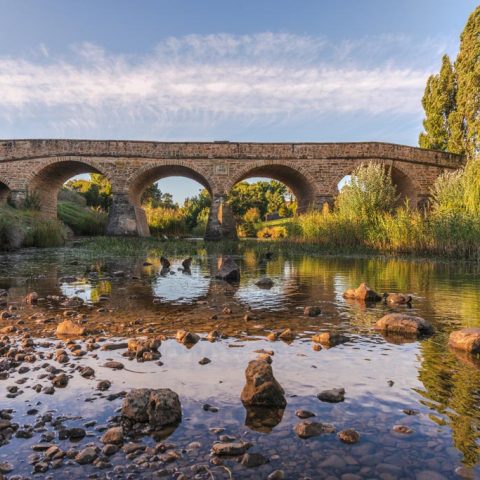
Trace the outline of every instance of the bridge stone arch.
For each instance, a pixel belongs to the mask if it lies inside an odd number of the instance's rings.
[[[299,213],[304,213],[309,207],[317,205],[321,196],[318,190],[318,183],[310,172],[305,168],[293,162],[285,161],[275,161],[263,160],[261,161],[251,162],[238,170],[234,173],[231,179],[227,184],[226,189],[227,194],[237,183],[248,178],[257,177],[267,177],[281,182],[287,186],[294,194],[297,200]]]
[[[77,175],[82,174],[97,173],[103,175],[112,183],[112,175],[100,165],[95,159],[75,156],[60,157],[45,159],[36,159],[32,166],[31,170],[24,179],[24,188],[22,189],[24,196],[28,193],[33,194],[37,197],[40,205],[40,212],[46,218],[56,218],[57,214],[57,199],[58,193],[63,184],[69,179]]]
[[[0,206],[4,205],[6,204],[9,197],[11,195],[12,189],[8,180],[8,179],[3,176],[0,176]]]
[[[212,183],[208,172],[204,169],[195,165],[192,161],[184,160],[151,160],[135,171],[126,179],[123,191],[113,192],[113,201],[110,213],[107,233],[112,234],[149,236],[150,233],[145,212],[142,207],[141,202],[142,195],[148,186],[161,179],[173,176],[185,177],[196,181],[208,191],[213,198],[216,192],[215,187]]]

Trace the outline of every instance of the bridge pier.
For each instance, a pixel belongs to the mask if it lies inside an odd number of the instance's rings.
[[[226,200],[226,195],[216,194],[212,196],[212,203],[205,234],[205,240],[213,241],[226,240],[238,240],[236,229],[236,222],[232,211]]]
[[[113,236],[149,236],[150,234],[145,213],[141,207],[133,205],[129,198],[128,194],[124,193],[112,193],[112,203],[109,210],[109,214],[106,232],[106,235]]]

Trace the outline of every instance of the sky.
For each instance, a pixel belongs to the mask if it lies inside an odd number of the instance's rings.
[[[210,141],[214,140],[282,142],[379,141],[416,145],[423,115],[421,100],[427,76],[438,71],[443,53],[456,56],[461,30],[477,2],[465,0],[82,0],[0,0],[0,137],[4,139],[21,138],[72,138],[183,141]],[[178,201],[198,191],[198,185],[184,179],[161,180],[160,188],[174,194]]]

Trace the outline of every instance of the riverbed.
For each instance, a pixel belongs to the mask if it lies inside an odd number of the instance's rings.
[[[420,480],[480,477],[478,437],[480,425],[480,361],[451,350],[447,344],[449,332],[464,326],[480,326],[479,270],[475,264],[379,257],[325,256],[277,250],[270,256],[252,246],[232,255],[242,271],[239,283],[229,283],[215,278],[222,256],[193,242],[189,253],[169,253],[170,271],[162,270],[158,251],[125,256],[91,252],[79,245],[57,249],[27,250],[0,255],[0,288],[8,291],[0,325],[18,350],[27,333],[34,346],[35,359],[14,361],[0,381],[0,419],[10,421],[12,433],[0,448],[0,467],[8,478],[145,478],[252,479],[273,478],[306,479],[415,478]],[[182,408],[182,421],[159,436],[145,435],[124,439],[138,445],[131,454],[123,449],[103,456],[101,437],[108,427],[118,423],[119,410],[126,393],[135,388],[169,388],[178,394]],[[272,372],[285,392],[286,408],[259,414],[246,409],[240,400],[247,365],[261,350],[270,352]],[[435,334],[424,338],[386,337],[374,329],[375,322],[388,312],[405,312],[425,318],[435,327]],[[79,318],[90,334],[75,340],[84,355],[69,355],[68,363],[58,363],[53,352],[65,346],[65,338],[58,339],[54,333],[59,322],[72,317]],[[379,292],[401,292],[412,296],[412,304],[392,307],[380,302],[371,304],[343,299],[343,292],[364,282]],[[103,350],[104,344],[121,344],[134,337],[161,337],[160,356],[144,362],[125,356],[126,348]],[[250,453],[260,453],[264,461],[255,466],[244,465],[235,457],[212,456],[212,444],[222,439],[250,442]],[[308,419],[332,425],[335,431],[303,440],[294,432],[298,410],[308,410],[316,416]],[[320,347],[311,340],[315,334],[325,331],[342,332],[350,341],[330,348]],[[75,455],[89,445],[97,446],[102,462],[79,464]],[[345,388],[345,400],[337,403],[323,402],[316,397],[322,390]],[[174,338],[179,329],[197,334],[201,340],[188,348]],[[58,371],[68,375],[68,385],[45,394]],[[345,444],[336,433],[351,428],[360,434],[357,444]],[[47,445],[60,447],[57,463],[44,458]],[[269,334],[290,329],[293,339],[269,341]],[[61,431],[77,427],[85,433],[77,438],[62,438]],[[273,280],[272,288],[261,288],[255,283],[264,276]],[[303,314],[306,306],[320,307],[321,314],[311,317]],[[79,366],[94,368],[94,377],[83,378]],[[38,301],[31,306],[24,301],[30,292],[38,293]],[[96,389],[102,379],[112,383],[106,392]],[[182,270],[181,262],[191,255],[192,261],[189,271]],[[121,362],[124,368],[117,370],[104,366],[110,361]],[[221,333],[216,342],[205,339],[212,330]]]

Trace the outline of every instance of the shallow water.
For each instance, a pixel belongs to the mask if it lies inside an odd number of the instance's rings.
[[[235,258],[241,267],[242,279],[237,286],[213,279],[220,259],[192,246],[193,263],[190,274],[177,271],[183,257],[171,257],[173,274],[162,275],[158,258],[98,258],[86,254],[82,249],[31,250],[0,256],[0,288],[9,289],[8,301],[19,305],[18,318],[2,320],[0,326],[16,324],[20,328],[29,328],[35,338],[54,338],[55,327],[65,308],[48,299],[31,308],[21,302],[26,293],[35,291],[42,297],[49,295],[79,296],[87,303],[77,310],[87,316],[87,326],[95,326],[104,338],[111,336],[118,340],[148,334],[164,334],[171,338],[180,327],[204,336],[214,327],[229,337],[216,342],[201,341],[189,349],[169,337],[160,347],[162,366],[153,361],[140,363],[122,357],[123,350],[90,352],[79,360],[72,356],[70,364],[92,365],[96,372],[95,380],[84,380],[75,369],[49,361],[73,376],[66,388],[56,390],[54,395],[33,392],[32,384],[50,385],[48,378],[37,380],[45,361],[35,361],[25,375],[13,370],[7,380],[0,380],[0,409],[13,408],[13,420],[21,425],[35,423],[36,416],[25,413],[35,406],[39,415],[52,410],[55,416],[68,415],[76,417],[63,422],[70,427],[96,420],[86,437],[73,445],[78,449],[90,442],[99,443],[99,426],[109,423],[123,399],[107,400],[109,394],[140,387],[170,388],[179,394],[183,410],[183,421],[167,439],[183,456],[167,468],[184,474],[190,478],[232,478],[266,478],[271,471],[282,469],[288,478],[413,478],[424,479],[459,478],[458,473],[471,478],[479,477],[480,371],[476,359],[456,353],[447,347],[448,334],[455,328],[480,325],[479,272],[475,265],[381,258],[331,257],[277,254],[267,261],[254,248]],[[276,378],[285,390],[288,405],[285,410],[258,415],[246,411],[240,400],[246,366],[260,348],[274,351],[272,367]],[[260,452],[271,461],[261,467],[247,468],[228,458],[224,462],[227,469],[210,464],[209,471],[196,477],[191,465],[209,465],[211,446],[218,436],[208,430],[217,427],[225,428],[225,433],[252,442],[251,452]],[[374,322],[389,311],[404,311],[424,317],[434,325],[437,333],[425,339],[386,338],[373,330]],[[65,460],[61,468],[38,474],[34,478],[87,478],[90,474],[102,478],[157,478],[150,470],[128,465],[125,474],[114,466],[129,464],[121,451],[109,458],[112,466],[102,470]],[[359,443],[346,446],[332,433],[301,441],[293,431],[296,409],[309,409],[317,415],[313,420],[333,424],[337,431],[354,427],[361,435]],[[413,295],[413,308],[367,305],[342,299],[342,292],[364,281],[379,292],[401,292]],[[31,475],[32,467],[27,461],[32,445],[41,442],[41,430],[28,439],[14,438],[0,449],[0,463],[8,460],[15,468],[9,475]],[[327,330],[338,330],[349,334],[349,343],[316,352],[312,347],[311,334]],[[346,388],[345,402],[333,404],[322,402],[315,397],[320,391],[337,387]],[[268,341],[265,336],[273,330],[289,328],[297,334],[294,342]],[[27,378],[17,398],[6,398],[7,388],[23,377]],[[122,361],[127,369],[116,372],[102,366],[107,358]],[[254,285],[262,275],[272,278],[276,284],[268,291]],[[111,379],[112,389],[101,395],[95,388],[98,379]],[[306,305],[320,305],[322,314],[312,318],[302,315]],[[391,431],[396,423],[410,427],[414,432],[407,435]],[[30,315],[45,313],[54,320],[50,323],[38,322]],[[73,442],[56,438],[52,440],[67,451]],[[217,414],[202,410],[205,402],[219,408]],[[212,360],[207,366],[197,363],[204,356]],[[145,444],[155,444],[152,438],[144,437]],[[415,410],[414,416],[404,413],[404,409]],[[246,311],[254,318],[245,322]],[[233,313],[222,313],[227,306]]]

